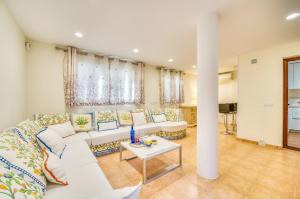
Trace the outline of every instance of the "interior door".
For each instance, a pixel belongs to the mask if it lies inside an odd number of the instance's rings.
[[[293,82],[294,86],[293,84],[293,89],[300,89],[300,62],[297,62],[293,63]]]
[[[293,63],[289,63],[288,66],[288,87],[289,89],[293,89],[294,87],[294,65]]]

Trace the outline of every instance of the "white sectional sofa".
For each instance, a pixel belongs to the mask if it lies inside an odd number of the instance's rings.
[[[75,134],[64,138],[64,141],[67,145],[61,158],[68,177],[69,185],[63,186],[51,183],[47,185],[47,191],[45,195],[45,199],[88,199],[123,198],[118,194],[112,196],[111,193],[117,193],[119,192],[113,189],[98,164],[96,157],[118,151],[121,141],[130,139],[130,126],[119,126],[118,128],[111,130],[100,131],[93,130],[82,132],[78,132]],[[135,133],[137,137],[148,135],[155,134],[168,139],[179,139],[186,136],[187,123],[184,121],[166,121],[158,123],[150,122],[142,125],[134,126]],[[141,185],[127,188],[124,189],[136,190],[136,194],[130,197],[135,199],[138,198],[138,193]],[[60,123],[59,119],[53,123]],[[63,118],[61,122],[65,121]],[[68,121],[70,118],[68,115]]]
[[[102,132],[94,131],[86,132],[84,136],[80,135],[82,139],[84,137],[87,142],[91,143],[91,149],[95,156],[99,156],[107,154],[118,151],[120,142],[121,141],[125,140],[130,138],[130,127],[120,127],[120,128],[112,130]],[[187,124],[184,120],[179,122],[172,122],[152,123],[148,123],[145,125],[135,127],[136,136],[142,136],[147,135],[156,134],[167,139],[175,140],[176,139],[180,139],[186,136],[186,132]]]
[[[113,189],[99,166],[97,160],[91,152],[89,146],[85,141],[81,139],[67,138],[67,145],[63,154],[61,158],[63,165],[67,173],[69,185],[65,186],[54,184],[49,183],[47,186],[47,190],[45,196],[46,199],[78,199],[93,198],[99,195],[99,199],[100,199],[103,194],[107,192],[113,191]]]
[[[75,135],[65,138],[67,142],[71,142],[75,140],[82,140],[86,142],[91,148],[95,156],[99,156],[115,152],[119,150],[119,145],[120,141],[126,140],[130,138],[130,127],[129,126],[125,127],[121,127],[117,129],[100,132],[96,131],[82,132],[76,133]],[[186,134],[187,122],[183,121],[177,122],[171,122],[167,122],[157,123],[148,123],[145,125],[135,127],[136,136],[143,136],[147,135],[156,134],[167,139],[172,140],[184,138]]]
[[[117,115],[117,112],[110,111],[116,119],[119,125],[116,129],[100,131],[97,130],[90,130],[81,132],[77,132],[75,135],[65,138],[67,141],[80,140],[84,140],[90,147],[95,156],[99,156],[104,155],[115,152],[119,150],[120,142],[126,140],[130,138],[130,125],[124,126],[120,125],[120,119]],[[135,125],[133,124],[136,136],[140,137],[147,135],[155,134],[170,140],[180,139],[186,136],[187,122],[179,119],[180,118],[178,109],[169,109],[174,110],[173,114],[168,121],[159,122],[155,123],[152,117],[151,113],[147,112],[142,109],[136,109],[143,112],[144,112],[147,123],[140,125]],[[44,120],[45,125],[49,121],[49,117],[42,114],[39,114],[34,117],[37,119]],[[96,128],[95,125],[97,118],[96,119],[97,112],[95,112],[93,116],[93,123],[94,129]],[[70,118],[63,118],[62,113],[61,116],[54,116],[59,117],[63,120],[66,120],[72,118],[72,113],[68,116]],[[160,110],[159,113],[164,114]],[[89,112],[84,114],[90,114]],[[157,112],[154,114],[158,114]],[[74,126],[74,120],[73,123]]]
[[[96,158],[89,148],[92,142],[90,134],[86,132],[81,132],[65,138],[63,138],[65,145],[64,151],[60,157],[60,166],[66,173],[68,185],[55,184],[50,182],[43,181],[39,184],[34,176],[35,175],[41,176],[41,180],[46,177],[40,172],[43,164],[47,164],[43,160],[45,156],[40,159],[40,155],[42,150],[37,144],[35,136],[46,128],[35,121],[27,120],[22,122],[18,125],[0,132],[0,198],[34,198],[39,199],[43,198],[48,199],[131,199],[137,199],[141,188],[141,183],[136,186],[121,188],[123,189],[113,189],[100,167]],[[14,197],[6,197],[13,193],[8,190],[14,190]],[[32,151],[29,153],[24,153],[24,151]]]

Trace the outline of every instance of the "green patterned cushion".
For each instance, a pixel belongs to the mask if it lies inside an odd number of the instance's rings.
[[[159,115],[163,113],[164,112],[160,109],[153,109],[151,110],[150,111],[151,115]]]
[[[24,130],[20,133],[23,133],[25,138],[29,141],[33,143],[37,142],[36,141],[36,139],[35,135],[43,129],[45,128],[40,122],[31,120],[26,120],[24,121],[19,123],[17,126],[19,129]]]
[[[73,114],[72,115],[72,124],[74,128],[75,131],[88,131],[92,130],[93,119],[93,115],[91,114],[85,113],[87,114],[79,114],[75,113]]]
[[[118,114],[119,124],[122,126],[128,126],[133,125],[132,116],[130,112],[128,111],[122,111],[118,112]]]
[[[116,113],[113,111],[108,110],[104,111],[99,111],[95,113],[96,117],[96,121],[99,122],[108,122],[117,120]]]
[[[165,114],[167,121],[178,121],[178,109],[166,109],[165,112]]]
[[[130,112],[134,113],[145,112],[144,109],[135,109]]]
[[[69,114],[65,113],[60,113],[62,114],[37,114],[34,116],[35,120],[38,120],[42,125],[47,126],[52,125],[66,123],[64,122],[70,121],[70,119]]]
[[[4,131],[0,133],[0,165],[11,168],[12,171],[19,174],[24,176],[25,179],[29,181],[33,181],[44,191],[46,187],[46,179],[42,171],[43,157],[42,153],[39,153],[32,145],[25,142],[17,136],[14,131]]]
[[[18,174],[17,174],[13,172],[7,168],[3,167],[0,166],[0,198],[3,199],[24,199],[42,199],[43,197],[43,193],[39,186],[38,186],[33,182],[25,180],[22,175]]]

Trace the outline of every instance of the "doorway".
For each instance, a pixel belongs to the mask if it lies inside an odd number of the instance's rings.
[[[288,58],[283,59],[283,75],[284,73],[283,82],[283,104],[283,143],[283,147],[296,150],[300,150],[300,56]]]

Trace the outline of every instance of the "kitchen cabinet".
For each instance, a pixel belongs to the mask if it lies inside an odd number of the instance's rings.
[[[300,130],[300,107],[298,108],[289,108],[288,115],[288,126],[289,130]]]
[[[187,123],[189,128],[190,127],[196,126],[197,122],[197,107],[195,106],[184,105],[180,105],[180,109],[182,110],[183,118]]]
[[[288,81],[289,79],[288,84],[289,84],[288,87],[290,89],[300,89],[300,62],[291,62],[290,64],[289,62],[288,69]]]

